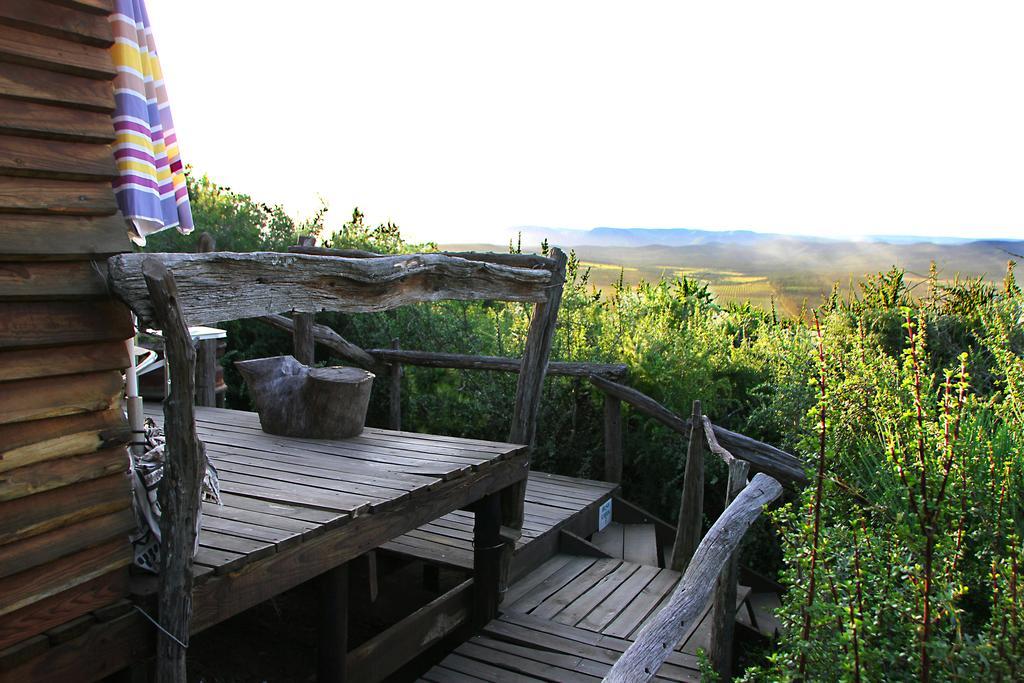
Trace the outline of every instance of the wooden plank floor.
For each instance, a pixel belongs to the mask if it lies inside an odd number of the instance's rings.
[[[234,572],[247,564],[296,546],[350,522],[353,518],[416,505],[431,497],[440,484],[461,478],[472,478],[493,464],[524,453],[522,446],[477,440],[368,428],[359,436],[342,440],[310,439],[269,435],[262,431],[256,413],[212,408],[196,407],[197,432],[219,474],[223,505],[204,503],[199,550],[195,559],[197,579]],[[163,421],[161,405],[147,403],[144,411],[160,425]],[[455,513],[467,517],[472,532],[472,513]],[[389,540],[393,535],[382,535],[379,544]]]
[[[523,532],[515,550],[519,556],[526,545],[550,534],[555,534],[581,513],[592,513],[614,493],[618,486],[611,483],[554,475],[531,470],[527,483]],[[473,556],[472,545],[473,515],[464,511],[455,511],[416,529],[382,546],[384,550],[430,562],[467,569],[472,568]],[[588,529],[583,533],[590,534],[596,527],[596,514],[594,528]]]
[[[503,614],[485,627],[482,634],[462,644],[421,678],[426,681],[445,683],[451,681],[600,681],[645,623],[666,603],[681,576],[678,572],[628,561],[558,554],[510,587],[501,608]],[[710,623],[708,606],[658,674],[658,680],[700,681],[696,652],[707,646]],[[745,599],[750,590],[741,586],[737,605]]]

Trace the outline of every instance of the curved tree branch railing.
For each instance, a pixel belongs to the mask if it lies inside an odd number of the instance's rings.
[[[603,680],[615,683],[634,683],[653,679],[659,668],[678,644],[687,630],[701,614],[711,597],[720,576],[746,532],[761,513],[763,507],[776,499],[782,492],[782,485],[770,476],[760,472],[739,494],[718,519],[700,543],[687,569],[667,604],[639,633],[633,643],[618,660]]]

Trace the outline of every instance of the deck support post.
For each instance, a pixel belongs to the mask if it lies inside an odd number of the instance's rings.
[[[313,366],[315,354],[315,344],[313,327],[314,323],[314,315],[310,313],[293,313],[294,322],[293,333],[293,356],[301,363],[308,366]],[[298,246],[315,246],[316,238],[308,235],[298,237]]]
[[[708,654],[713,668],[724,683],[728,683],[732,678],[733,639],[735,628],[736,605],[738,578],[738,557],[739,553],[738,549],[733,551],[718,577],[712,601],[711,620],[712,618]],[[734,459],[729,462],[729,472],[725,505],[726,509],[745,487],[750,465],[745,461]]]
[[[680,572],[684,571],[689,563],[701,539],[703,506],[704,472],[704,451],[705,435],[702,419],[701,404],[699,400],[694,400],[692,408],[691,426],[688,445],[680,507],[670,564],[672,570]]]
[[[397,431],[401,431],[401,389],[402,367],[401,363],[395,362],[390,363],[389,382],[389,429]],[[391,348],[394,350],[399,350],[400,344],[398,337],[391,340]]]
[[[348,647],[348,629],[349,579],[348,564],[345,563],[323,573],[317,579],[319,603],[318,656],[317,677],[318,683],[343,683],[346,679],[346,662]]]
[[[605,393],[604,398],[604,442],[605,452],[604,475],[605,481],[618,484],[622,482],[623,460],[622,407],[622,401]]]
[[[501,536],[501,504],[500,493],[494,493],[484,497],[474,505],[474,541],[473,607],[471,623],[474,628],[480,629],[497,616],[500,599],[500,590],[501,566],[505,544]]]
[[[156,671],[158,683],[184,683],[186,679],[186,649],[189,639],[192,608],[193,558],[198,532],[202,482],[206,472],[207,459],[204,447],[197,437],[194,416],[195,373],[196,352],[179,303],[174,275],[157,259],[148,259],[142,262],[142,271],[153,306],[155,320],[161,327],[165,340],[165,356],[171,380],[169,393],[164,403],[164,427],[167,438],[167,457],[157,496],[162,512],[160,521],[161,539],[160,573],[158,583],[158,615],[160,627],[157,637]]]
[[[217,402],[216,387],[217,353],[217,339],[207,339],[197,341],[197,351],[195,377],[195,405],[215,407]],[[205,232],[199,238],[197,252],[202,253],[213,252],[216,248],[215,240],[209,233]]]

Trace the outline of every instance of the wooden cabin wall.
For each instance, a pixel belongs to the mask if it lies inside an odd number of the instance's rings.
[[[128,427],[122,413],[123,370],[128,362],[125,340],[133,334],[128,310],[109,296],[105,287],[104,258],[130,248],[110,184],[115,168],[111,150],[114,71],[110,57],[112,0],[3,0],[0,4],[0,650],[76,619],[126,596],[131,550],[127,535],[133,526],[124,435]]]

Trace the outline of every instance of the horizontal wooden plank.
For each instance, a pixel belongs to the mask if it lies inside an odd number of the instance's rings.
[[[0,544],[9,543],[67,525],[126,508],[131,504],[129,478],[121,473],[107,477],[47,491],[38,495],[4,502],[0,502]]]
[[[98,80],[67,74],[58,73],[24,65],[4,63],[0,71],[0,96],[42,103],[62,105],[78,110],[96,111],[108,114],[114,110],[114,101],[112,82]]]
[[[105,17],[114,12],[114,0],[42,0],[51,5],[66,7]]]
[[[129,464],[126,447],[119,446],[87,454],[48,460],[22,467],[0,472],[0,502],[24,497],[76,483],[100,478],[120,472],[127,472]]]
[[[368,349],[367,353],[384,363],[396,363],[427,367],[515,372],[520,372],[522,360],[518,358],[447,353],[439,352],[384,349]],[[621,364],[551,361],[548,366],[547,374],[551,375],[585,377],[596,374],[616,378],[622,378],[628,374],[628,368]]]
[[[125,508],[119,511],[87,520],[13,543],[5,545],[0,553],[0,579],[38,566],[103,543],[115,538],[126,539],[137,523],[132,508]]]
[[[49,564],[0,579],[0,616],[11,613],[30,604],[60,593],[93,579],[130,564],[132,552],[130,542],[125,537],[114,539],[88,549],[67,556]]]
[[[131,250],[125,221],[120,214],[99,217],[8,214],[0,214],[0,260],[78,260],[88,258],[101,258],[117,253]]]
[[[0,174],[41,178],[50,178],[87,181],[95,179],[109,181],[117,174],[111,147],[107,144],[101,143],[49,140],[13,135],[0,135]]]
[[[101,261],[32,262],[26,261],[4,262],[0,260],[0,300],[25,300],[80,299],[102,297],[107,293],[105,278],[105,263]]]
[[[0,60],[34,66],[58,72],[73,74],[104,80],[111,80],[116,74],[109,50],[103,47],[82,44],[8,26],[0,25]]]
[[[30,348],[48,346],[61,346],[78,343],[125,340],[133,336],[134,330],[128,309],[118,302],[112,300],[73,302],[0,302],[0,349]]]
[[[10,351],[0,351],[0,382],[14,380],[125,368],[129,363],[126,343],[119,340],[86,344],[79,344],[46,349],[26,349]],[[0,453],[5,445],[0,439]],[[4,267],[0,264],[0,274]]]
[[[52,459],[89,453],[121,443],[126,443],[130,435],[127,422],[121,409],[117,407],[109,410],[24,422],[0,425],[0,472]]]
[[[0,132],[36,138],[108,144],[114,141],[114,132],[111,117],[105,112],[84,111],[63,106],[4,98],[0,98]],[[109,150],[107,155],[112,159]]]
[[[5,0],[0,6],[0,23],[54,37],[101,47],[108,47],[113,44],[113,35],[110,25],[105,16],[94,11],[86,12],[76,9],[33,0]]]
[[[121,564],[112,571],[101,574],[47,598],[31,603],[20,609],[0,617],[0,648],[6,647],[117,601],[127,595],[129,579],[127,565]],[[15,678],[6,679],[4,670],[0,670],[0,681],[13,680],[27,680]],[[34,680],[50,680],[42,678]]]
[[[117,206],[110,183],[106,181],[59,180],[0,176],[0,213],[54,214],[61,215],[106,216],[117,213]]]
[[[123,388],[123,381],[120,371],[101,371],[82,374],[20,380],[0,384],[0,424],[6,424],[81,413],[107,410],[120,405]]]

